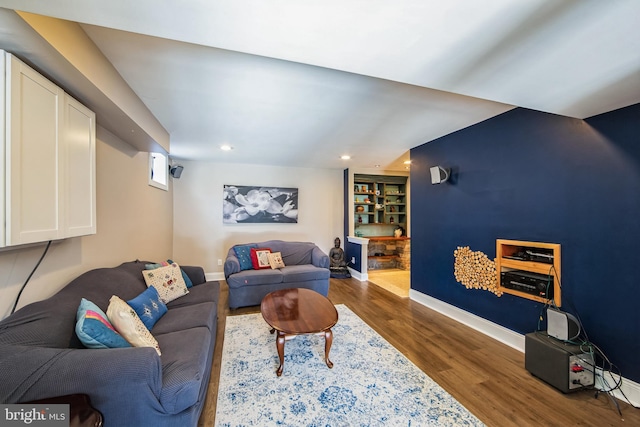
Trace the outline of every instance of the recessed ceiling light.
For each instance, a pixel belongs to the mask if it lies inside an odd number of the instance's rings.
[[[349,155],[342,155],[341,158],[343,160],[350,160],[351,158],[351,156]]]
[[[409,160],[407,160],[405,161],[404,162],[405,165],[410,165],[411,163],[411,161]]]
[[[232,146],[228,144],[225,144],[220,146],[220,149],[224,151],[230,151],[234,148]]]
[[[374,165],[375,168],[379,168],[382,166],[379,164]]]

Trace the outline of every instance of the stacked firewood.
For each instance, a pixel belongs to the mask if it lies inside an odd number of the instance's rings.
[[[480,289],[489,291],[499,296],[503,293],[498,289],[496,266],[495,262],[491,260],[483,253],[479,251],[472,251],[468,247],[458,247],[454,252],[454,273],[456,280],[468,289]]]

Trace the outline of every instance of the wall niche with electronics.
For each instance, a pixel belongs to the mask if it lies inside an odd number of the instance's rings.
[[[554,302],[556,306],[561,306],[561,244],[500,239],[496,242],[496,261],[497,279],[500,291],[547,304]]]

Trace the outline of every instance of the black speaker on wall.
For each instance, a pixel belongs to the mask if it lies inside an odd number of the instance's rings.
[[[170,173],[173,178],[178,179],[179,179],[181,175],[184,168],[184,167],[180,165],[170,166]]]

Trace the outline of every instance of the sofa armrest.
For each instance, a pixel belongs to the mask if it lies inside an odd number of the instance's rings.
[[[180,266],[181,268],[187,275],[194,285],[205,283],[206,281],[205,273],[203,268],[199,266]]]
[[[324,268],[330,268],[330,263],[329,256],[322,251],[318,246],[315,246],[311,254],[311,260],[313,265],[317,267]]]
[[[162,371],[161,360],[154,348],[144,347],[116,348],[112,349],[66,349],[4,344],[0,346],[0,375],[3,379],[0,389],[0,401],[7,403],[15,403],[71,394],[87,394],[96,408],[100,410],[102,406],[121,404],[132,400],[161,409],[159,399],[162,386]]]
[[[224,266],[224,274],[226,280],[232,274],[237,273],[241,271],[240,267],[240,263],[237,257],[229,251],[230,252],[227,256]]]

